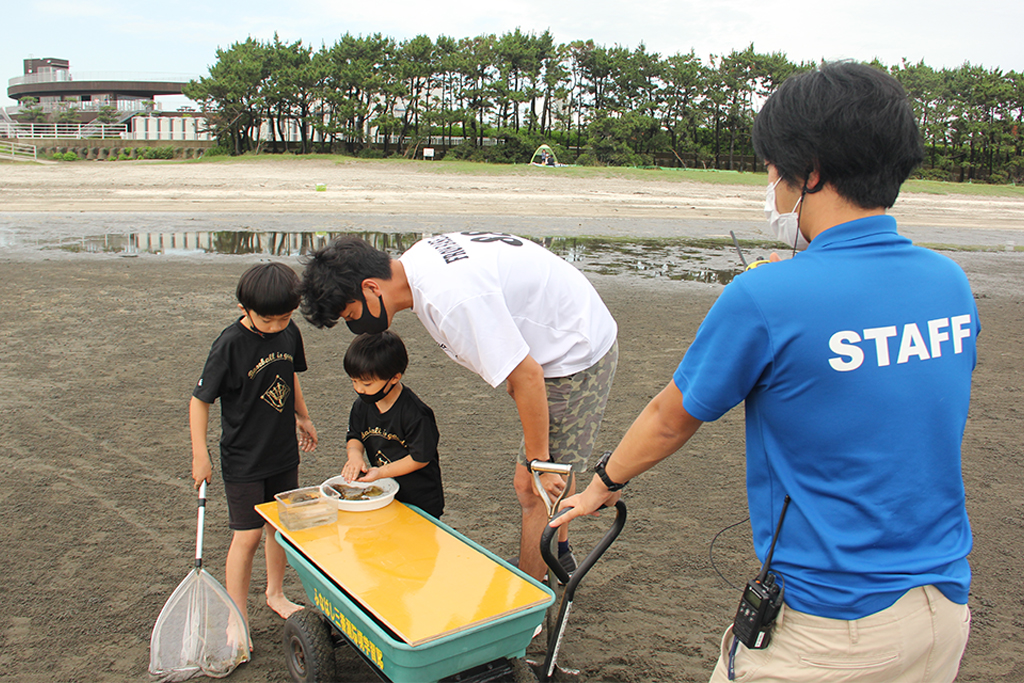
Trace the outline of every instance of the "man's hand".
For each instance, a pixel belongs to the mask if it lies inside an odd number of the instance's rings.
[[[565,489],[566,485],[565,479],[561,476],[557,474],[548,472],[539,474],[540,483],[552,501],[557,499]],[[540,496],[540,490],[536,493]]]
[[[683,405],[683,397],[674,382],[670,382],[663,390],[650,401],[629,429],[607,463],[605,472],[613,482],[625,483],[641,473],[646,471],[682,447],[701,425],[701,421],[688,414]],[[619,500],[620,492],[610,492],[600,478],[595,475],[585,491],[562,502],[562,507],[573,507],[570,511],[551,522],[551,527],[558,527],[583,514],[594,515],[602,505],[612,506]]]
[[[582,492],[568,498],[561,503],[560,508],[569,510],[550,522],[550,526],[555,528],[568,524],[571,520],[583,515],[598,516],[601,506],[613,507],[621,496],[621,491],[610,492],[599,479],[595,476],[590,485]]]

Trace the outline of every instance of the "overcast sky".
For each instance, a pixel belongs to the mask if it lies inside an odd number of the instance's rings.
[[[205,75],[216,59],[216,49],[251,37],[270,40],[276,31],[284,42],[300,40],[316,49],[346,33],[361,35],[378,33],[400,40],[418,35],[464,37],[520,30],[537,34],[549,29],[558,44],[588,38],[601,45],[634,48],[641,44],[663,56],[694,51],[706,64],[709,54],[723,55],[753,43],[758,52],[783,51],[791,61],[877,58],[887,65],[922,61],[935,68],[956,67],[965,62],[1006,71],[1024,71],[1024,3],[1020,0],[990,0],[978,3],[946,0],[834,0],[830,2],[782,2],[778,0],[504,0],[497,2],[457,0],[392,0],[361,2],[329,0],[203,0],[157,0],[26,0],[7,3],[2,15],[4,34],[0,44],[0,77],[7,79],[23,74],[23,60],[31,56],[68,59],[74,72],[115,72]],[[10,105],[5,81],[0,106]]]

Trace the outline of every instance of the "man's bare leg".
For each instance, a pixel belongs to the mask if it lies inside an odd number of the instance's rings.
[[[514,487],[522,509],[522,520],[519,562],[519,569],[538,580],[543,581],[546,574],[547,568],[540,553],[540,540],[548,520],[547,511],[543,501],[534,489],[532,475],[524,465],[517,463],[514,478]]]

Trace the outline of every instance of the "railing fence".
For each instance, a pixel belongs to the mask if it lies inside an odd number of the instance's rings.
[[[107,139],[111,138],[120,139],[124,138],[129,126],[125,124],[105,124],[96,122],[84,123],[12,123],[0,121],[0,137],[20,139],[25,138],[62,139]]]
[[[30,160],[37,161],[38,158],[36,146],[16,143],[12,141],[0,141],[0,158],[16,160]]]

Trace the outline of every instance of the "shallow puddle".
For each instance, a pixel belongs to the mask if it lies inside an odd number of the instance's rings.
[[[743,264],[730,237],[643,239],[592,237],[547,237],[534,239],[583,271],[609,275],[630,274],[644,277],[726,284],[742,271]],[[37,245],[43,249],[55,249],[76,253],[99,253],[125,256],[152,255],[240,255],[299,256],[324,246],[335,237],[344,234],[356,234],[374,246],[397,257],[417,241],[432,234],[419,232],[285,232],[218,231],[214,232],[166,232],[114,234],[59,239],[52,243]],[[771,248],[770,242],[740,242],[747,262],[766,257]]]

